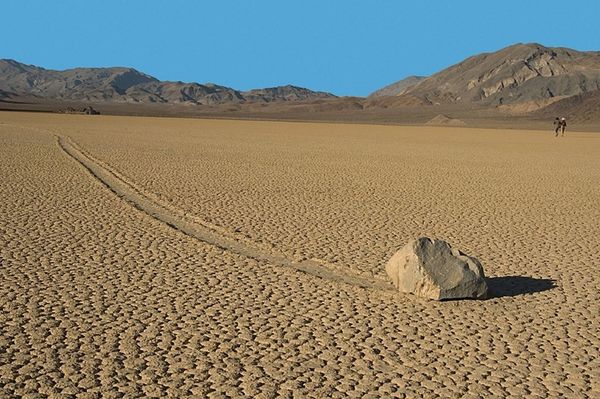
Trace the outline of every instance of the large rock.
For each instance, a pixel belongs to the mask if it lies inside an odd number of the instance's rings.
[[[468,256],[453,248],[445,241],[422,237],[411,241],[393,255],[387,264],[386,271],[399,291],[414,294],[421,297],[436,300],[470,298],[482,299],[487,297],[488,291],[482,266],[478,260],[472,257]]]

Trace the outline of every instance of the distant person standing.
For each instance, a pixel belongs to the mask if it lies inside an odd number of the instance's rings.
[[[556,117],[553,124],[554,124],[555,136],[556,137],[558,137],[560,129],[561,129],[561,121],[559,117]]]
[[[561,130],[562,134],[561,134],[564,138],[564,134],[566,129],[567,124],[566,119],[565,117],[562,117],[560,122]]]

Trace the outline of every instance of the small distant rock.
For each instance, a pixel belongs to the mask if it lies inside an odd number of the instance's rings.
[[[443,114],[439,114],[430,120],[425,124],[430,125],[435,125],[458,126],[466,126],[465,122],[459,119],[453,118],[449,116]]]
[[[100,113],[92,107],[90,106],[83,108],[83,113],[87,115],[99,115]]]
[[[483,268],[479,261],[454,249],[445,241],[422,237],[411,241],[393,255],[387,264],[386,271],[393,283],[401,292],[414,294],[420,297],[436,300],[471,298],[476,299],[485,299],[488,295],[488,289],[485,279]]]

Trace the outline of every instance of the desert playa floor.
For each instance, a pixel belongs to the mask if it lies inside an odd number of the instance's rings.
[[[0,116],[0,390],[1,397],[320,397],[497,398],[598,397],[600,392],[600,134],[567,132],[566,138],[554,138],[552,132],[478,129],[61,115],[2,112]],[[422,235],[441,238],[482,261],[495,297],[484,301],[431,302],[389,290],[383,264],[404,242]]]

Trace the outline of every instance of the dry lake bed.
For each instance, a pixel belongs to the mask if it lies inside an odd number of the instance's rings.
[[[556,139],[552,132],[465,128],[65,115],[1,112],[0,119],[0,395],[4,397],[215,397],[265,397],[590,398],[600,396],[600,133],[568,133]],[[434,302],[390,290],[384,264],[397,249],[419,235],[441,238],[482,261],[493,297],[489,300]]]

